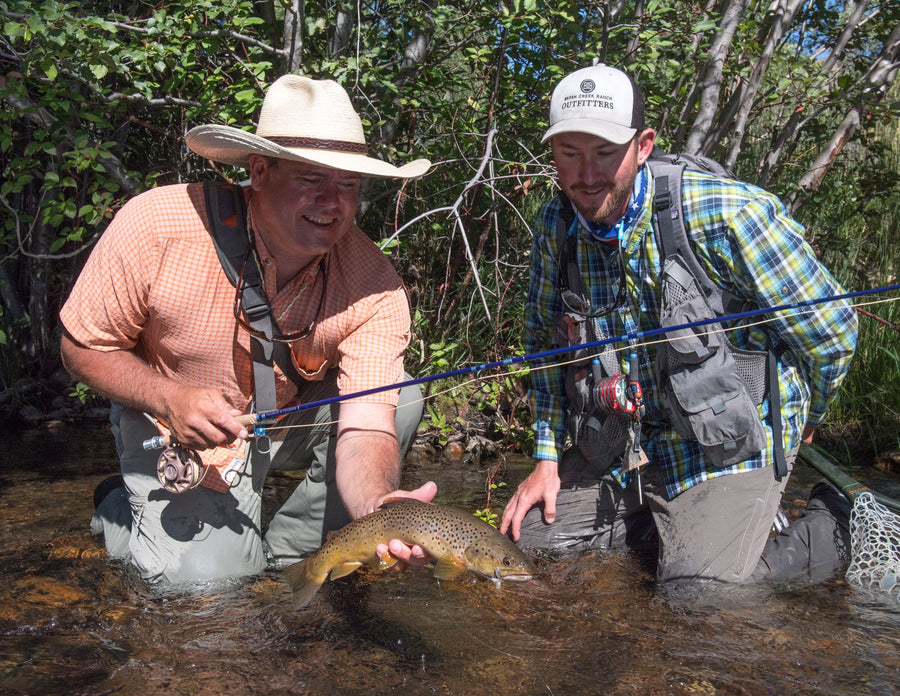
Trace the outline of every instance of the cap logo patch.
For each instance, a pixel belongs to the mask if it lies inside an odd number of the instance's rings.
[[[595,89],[596,85],[594,81],[590,79],[584,79],[580,84],[580,89],[582,93],[590,93]]]

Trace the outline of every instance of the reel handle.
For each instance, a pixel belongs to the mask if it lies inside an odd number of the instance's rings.
[[[630,383],[636,383],[639,366],[639,358],[637,353],[631,353],[629,357],[629,370],[628,375]]]

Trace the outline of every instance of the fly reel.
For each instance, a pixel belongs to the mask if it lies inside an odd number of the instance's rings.
[[[636,382],[629,383],[628,378],[623,373],[600,379],[594,387],[593,393],[594,405],[602,414],[634,417],[636,413],[640,415],[642,400],[640,385]]]
[[[157,467],[157,473],[158,479],[165,490],[177,494],[193,488],[200,484],[206,474],[206,468],[196,451],[177,445],[167,445],[158,458]]]

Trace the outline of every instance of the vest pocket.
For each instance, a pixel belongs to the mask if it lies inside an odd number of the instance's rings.
[[[570,433],[577,432],[577,436],[574,440],[576,445],[591,469],[599,476],[623,458],[627,437],[627,431],[620,419],[610,416],[599,418],[593,414],[585,416],[570,416],[567,423]]]
[[[736,464],[756,454],[766,446],[767,438],[757,407],[765,395],[766,353],[738,350],[733,347],[718,323],[711,323],[667,332],[667,342],[660,346],[656,359],[656,377],[660,392],[660,400],[669,421],[681,437],[698,442],[714,465],[720,469]],[[674,255],[665,260],[662,284],[661,326],[665,328],[706,321],[717,316],[681,257]]]
[[[766,436],[757,407],[745,381],[741,377],[728,345],[723,345],[704,361],[696,364],[682,362],[670,345],[658,356],[668,363],[667,374],[660,374],[661,400],[671,424],[683,438],[697,440],[714,465],[720,468],[733,465],[754,455],[766,446]],[[759,356],[764,361],[764,353]]]

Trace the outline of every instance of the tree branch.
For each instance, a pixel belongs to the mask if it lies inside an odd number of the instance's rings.
[[[842,121],[829,140],[821,150],[811,166],[798,182],[796,190],[788,197],[788,206],[792,213],[799,208],[812,192],[817,189],[847,142],[852,138],[859,126],[867,105],[881,100],[888,92],[896,79],[900,65],[900,24],[893,29],[884,44],[881,52],[875,59],[863,79],[868,83],[857,104],[850,108]]]

